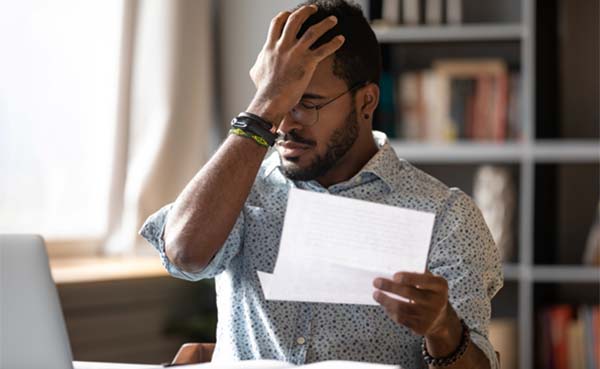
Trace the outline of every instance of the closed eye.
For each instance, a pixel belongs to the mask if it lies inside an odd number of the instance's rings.
[[[309,102],[300,101],[299,104],[302,108],[307,109],[309,110],[314,109],[318,106],[314,104]]]

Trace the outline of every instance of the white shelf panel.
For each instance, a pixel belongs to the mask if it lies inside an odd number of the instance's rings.
[[[600,141],[585,140],[562,140],[558,141],[544,140],[538,140],[533,147],[536,162],[570,162],[593,161],[600,161]]]
[[[534,266],[530,273],[534,282],[600,282],[600,267],[594,267],[575,265],[542,265],[540,266]]]
[[[509,263],[504,263],[503,266],[504,281],[516,281],[520,280],[521,273],[519,264]]]
[[[520,40],[526,36],[526,29],[520,24],[469,24],[465,25],[432,25],[410,26],[386,26],[380,25],[374,26],[375,33],[379,41],[383,43],[406,42],[441,42],[464,41],[477,41],[484,40],[488,41],[501,40]]]
[[[595,162],[600,161],[600,142],[587,140],[555,141],[537,141],[531,144],[517,142],[493,143],[465,141],[436,143],[428,142],[393,140],[389,141],[399,157],[415,163],[473,163],[494,162],[517,163],[526,160],[542,163],[562,163]]]
[[[406,159],[411,162],[422,163],[469,163],[492,162],[520,162],[524,154],[523,144],[519,143],[493,143],[471,142],[441,143],[438,144],[429,142],[411,142],[396,140],[391,140],[390,143],[400,158]]]

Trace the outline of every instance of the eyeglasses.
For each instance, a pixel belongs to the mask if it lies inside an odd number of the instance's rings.
[[[315,124],[319,119],[319,110],[330,104],[339,98],[347,93],[351,92],[368,84],[370,82],[361,82],[354,85],[350,88],[326,102],[317,105],[306,102],[301,101],[295,106],[290,110],[290,114],[293,119],[298,123],[304,126],[311,126]]]

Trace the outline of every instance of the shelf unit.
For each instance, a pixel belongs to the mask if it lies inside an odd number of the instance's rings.
[[[378,26],[373,28],[379,41],[383,43],[390,42],[438,42],[461,41],[470,41],[481,40],[488,41],[511,40],[518,40],[528,36],[527,29],[518,24],[489,25],[483,24],[472,24],[468,25],[434,26],[416,26],[394,27]]]
[[[456,26],[452,25],[392,26],[374,26],[376,36],[382,44],[400,45],[404,44],[461,43],[489,41],[509,41],[519,44],[522,85],[522,136],[520,140],[495,143],[461,141],[450,143],[437,143],[391,140],[391,144],[400,157],[418,166],[435,164],[448,165],[472,165],[492,163],[512,165],[518,168],[518,207],[517,212],[518,230],[518,253],[516,261],[504,263],[505,283],[516,284],[517,288],[509,288],[519,303],[516,311],[518,326],[518,368],[523,369],[534,368],[535,347],[534,343],[535,311],[534,290],[536,283],[589,283],[600,284],[600,268],[575,265],[546,265],[536,264],[534,258],[534,229],[536,178],[536,166],[540,164],[557,164],[600,163],[600,139],[538,139],[536,135],[536,65],[535,61],[536,39],[536,0],[519,0],[520,19],[517,23],[509,22],[468,24]]]
[[[572,163],[597,161],[600,156],[600,146],[597,142],[589,141],[570,141],[562,142],[546,140],[530,144],[517,142],[495,143],[471,142],[466,141],[454,143],[441,143],[437,144],[424,142],[409,142],[398,140],[392,140],[391,144],[401,158],[420,163],[436,163],[442,158],[447,162],[473,162],[473,157],[477,157],[479,162],[508,163],[518,163],[524,160],[534,161],[538,163]]]

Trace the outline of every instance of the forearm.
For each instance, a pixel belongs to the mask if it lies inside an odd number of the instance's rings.
[[[209,262],[228,236],[249,194],[267,149],[246,138],[230,135],[218,150],[186,186],[175,202],[169,214],[164,233],[165,247],[168,258],[182,270],[193,271],[201,269]]]
[[[251,140],[237,136],[230,136],[211,159],[196,175],[176,200],[167,219],[164,236],[167,257],[182,270],[193,272],[206,266],[227,238],[249,194],[267,150]],[[307,33],[299,40],[296,35],[302,23],[317,10],[316,5],[306,5],[295,11],[292,17],[291,12],[282,12],[272,20],[267,40],[249,74],[257,89],[255,96],[247,110],[273,124],[275,130],[283,118],[300,100],[310,81],[318,63],[336,51],[343,43],[343,38],[337,37],[315,50],[309,48],[318,38],[334,26],[335,21],[329,18],[311,26],[313,32]]]

